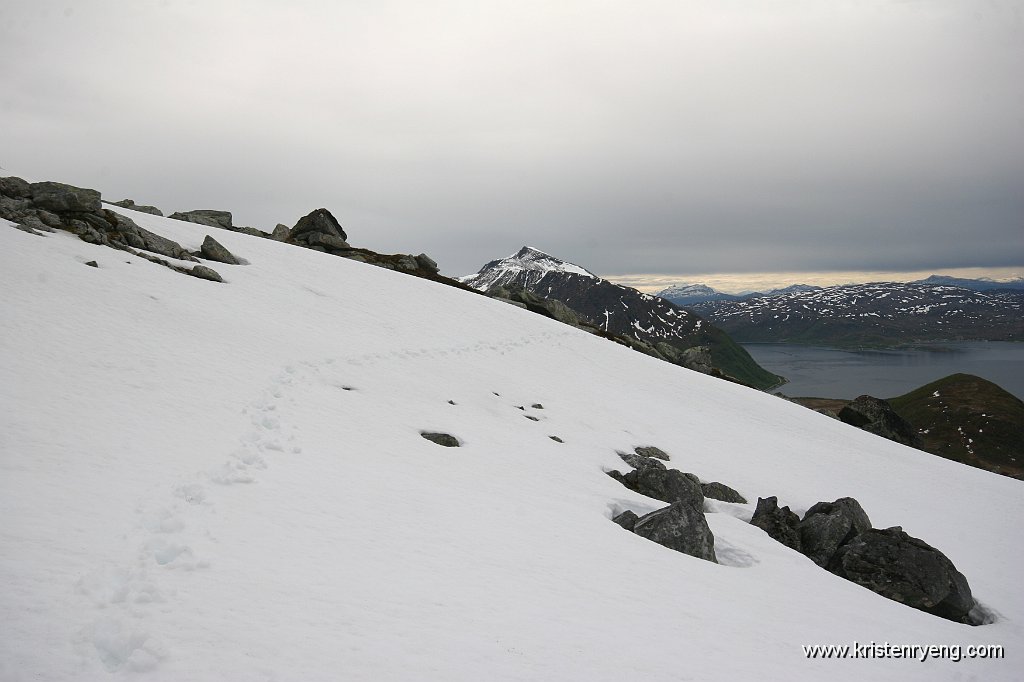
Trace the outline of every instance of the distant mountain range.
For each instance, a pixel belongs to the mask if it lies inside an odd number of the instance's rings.
[[[781,379],[760,366],[722,330],[709,323],[696,313],[683,309],[668,301],[603,279],[582,267],[557,258],[532,247],[526,246],[511,256],[486,263],[477,274],[459,278],[464,284],[481,291],[493,291],[499,287],[514,290],[521,289],[541,298],[559,301],[570,308],[585,322],[610,334],[636,339],[651,345],[662,354],[670,357],[696,347],[706,347],[710,351],[712,365],[729,376],[756,387],[765,388],[777,385]]]
[[[787,342],[844,346],[895,345],[916,342],[969,340],[998,340],[1011,341],[1024,339],[1024,289],[1005,288],[977,291],[958,286],[930,283],[880,283],[841,285],[808,291],[738,300],[710,301],[689,306],[741,342]]]
[[[750,292],[738,294],[731,294],[725,293],[703,284],[687,284],[683,283],[669,287],[657,293],[658,297],[663,298],[681,306],[686,306],[698,303],[723,300],[746,300],[752,298],[818,290],[822,287],[804,284],[794,284],[783,288],[770,290],[765,292]]]
[[[823,287],[805,284],[795,284],[762,292],[757,291],[734,294],[723,292],[701,283],[680,283],[661,290],[656,295],[681,306],[688,306],[701,303],[725,300],[740,301],[763,297],[767,297],[821,290]],[[987,278],[971,279],[940,275],[932,275],[927,278],[911,282],[911,284],[943,285],[954,286],[975,291],[1008,290],[1024,290],[1024,277],[1005,281],[998,281]]]

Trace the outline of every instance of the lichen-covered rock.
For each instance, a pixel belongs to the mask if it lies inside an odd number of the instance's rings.
[[[969,614],[975,603],[967,580],[943,553],[919,539],[908,535],[899,526],[883,530],[867,530],[839,549],[830,566],[831,571],[888,598],[941,617],[960,622],[969,622]]]
[[[650,513],[636,520],[633,529],[634,533],[671,549],[699,558],[717,563],[714,547],[714,537],[700,508],[695,509],[692,505],[682,502],[676,502],[665,508]]]
[[[154,206],[136,204],[132,199],[125,199],[120,201],[111,203],[112,205],[132,210],[162,217],[164,213]]]
[[[439,268],[437,263],[425,253],[421,253],[415,257],[415,259],[420,268],[433,273],[439,272]]]
[[[636,455],[637,454],[644,457],[652,457],[666,461],[670,461],[670,456],[661,449],[654,446],[642,446],[635,448]]]
[[[0,177],[0,195],[16,199],[27,199],[31,197],[31,187],[30,183],[21,178],[12,176]]]
[[[202,256],[206,259],[227,264],[234,265],[239,264],[238,260],[222,245],[218,242],[210,235],[206,235],[200,250]]]
[[[802,552],[820,566],[826,567],[837,550],[855,537],[871,529],[871,523],[865,511],[855,499],[847,497],[831,502],[820,502],[812,506],[806,513],[798,528],[800,535]]]
[[[169,218],[216,228],[232,230],[232,213],[225,211],[217,210],[203,209],[172,213]]]
[[[327,250],[347,250],[351,248],[346,240],[338,236],[321,232],[308,232],[303,235],[303,242],[312,247],[322,247]]]
[[[319,208],[302,217],[291,230],[289,237],[294,240],[308,233],[321,233],[337,237],[347,241],[347,235],[335,217],[325,208]]]
[[[717,482],[710,482],[708,483],[702,483],[701,487],[704,497],[721,501],[733,503],[746,504],[746,499],[736,491],[727,485]]]
[[[775,495],[767,498],[759,498],[753,515],[750,522],[753,525],[762,529],[771,537],[777,541],[797,551],[801,551],[800,535],[797,529],[800,521],[799,517],[786,506],[779,508]]]
[[[651,467],[665,471],[667,467],[660,461],[654,458],[646,457],[633,453],[627,453],[617,452],[621,459],[635,469],[639,469]]]
[[[57,182],[45,181],[30,184],[30,196],[35,207],[58,213],[79,212],[95,212],[101,210],[101,197],[100,192],[96,190],[77,187]]]
[[[659,469],[653,466],[634,470],[626,474],[622,477],[624,485],[643,495],[669,503],[681,502],[702,511],[704,497],[699,483],[682,472],[672,469]]]
[[[187,272],[196,277],[207,280],[217,282],[223,282],[221,276],[214,270],[208,267],[201,265],[195,265]]]

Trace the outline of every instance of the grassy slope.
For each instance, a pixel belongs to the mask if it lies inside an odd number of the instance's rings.
[[[992,382],[973,375],[959,373],[942,378],[889,401],[895,410],[919,431],[927,451],[943,457],[1018,478],[1024,478],[1024,403]]]

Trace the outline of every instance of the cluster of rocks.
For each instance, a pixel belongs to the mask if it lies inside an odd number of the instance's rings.
[[[19,177],[0,178],[0,216],[13,222],[21,229],[34,233],[62,230],[72,232],[85,241],[122,250],[181,272],[218,282],[223,281],[217,272],[203,264],[185,268],[157,257],[196,262],[201,258],[231,265],[243,263],[208,234],[200,251],[190,252],[179,244],[142,228],[127,217],[105,207],[99,191],[53,182],[29,183]],[[171,213],[168,218],[288,243],[467,289],[465,285],[440,275],[437,263],[425,254],[380,254],[370,250],[351,247],[339,222],[327,209],[319,208],[300,219],[292,229],[280,223],[269,233],[251,227],[234,225],[232,213],[222,210],[200,209]],[[162,217],[162,212],[155,207],[137,204],[130,198],[109,204]]]
[[[820,502],[812,506],[801,519],[787,507],[779,507],[777,497],[759,498],[751,522],[776,540],[802,553],[826,570],[888,598],[937,616],[963,623],[978,624],[982,621],[971,614],[975,603],[967,580],[943,553],[919,539],[908,535],[898,526],[885,529],[873,529],[869,517],[854,498],[841,498],[832,502]]]
[[[220,275],[209,267],[202,265],[187,267],[171,263],[158,256],[198,263],[197,256],[177,243],[146,230],[127,217],[103,207],[100,193],[94,190],[53,182],[29,183],[19,177],[0,178],[0,216],[17,224],[18,228],[34,234],[63,230],[75,234],[84,241],[121,250],[189,275],[214,281],[222,281]]]
[[[662,462],[670,460],[670,456],[658,447],[636,447],[633,453],[617,453],[633,469],[626,474],[614,470],[607,473],[628,488],[643,495],[668,503],[668,507],[657,510],[641,517],[628,510],[613,518],[614,522],[624,528],[669,548],[696,557],[717,563],[714,548],[714,538],[704,515],[704,498],[741,503],[747,502],[740,494],[728,486],[717,482],[702,483],[696,475],[669,468]]]
[[[524,288],[496,285],[489,288],[485,293],[490,297],[550,318],[596,335],[609,339],[642,353],[689,369],[716,376],[724,376],[719,370],[713,367],[711,352],[709,346],[697,346],[681,349],[667,342],[652,343],[629,336],[614,334],[588,323],[573,309],[558,299],[541,297]]]

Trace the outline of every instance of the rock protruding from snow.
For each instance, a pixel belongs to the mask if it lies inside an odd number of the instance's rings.
[[[132,199],[125,199],[120,201],[110,203],[112,205],[127,209],[163,217],[163,214],[161,210],[153,206],[136,204]]]
[[[883,530],[869,530],[859,535],[841,548],[836,554],[830,567],[836,574],[888,598],[941,617],[960,622],[970,622],[969,614],[975,603],[967,579],[943,553],[919,539],[908,535],[899,526]]]
[[[656,459],[638,454],[632,453],[626,453],[618,452],[619,457],[634,469],[643,469],[651,467],[663,471],[668,468],[661,462]]]
[[[802,552],[820,566],[827,567],[833,556],[840,547],[859,535],[871,529],[871,522],[861,505],[853,498],[846,497],[830,502],[820,502],[812,506],[805,515],[798,528],[801,542]]]
[[[714,547],[714,538],[701,508],[685,502],[675,502],[668,507],[652,512],[636,520],[632,532],[671,549],[702,559],[717,563]]]
[[[169,218],[222,229],[233,230],[232,219],[232,214],[226,211],[209,209],[201,209],[182,212],[175,212],[168,216]]]
[[[214,261],[232,265],[236,265],[240,263],[231,252],[217,241],[211,235],[206,235],[201,247],[200,252],[203,258]]]
[[[705,498],[717,500],[732,503],[746,504],[747,500],[739,493],[731,487],[719,482],[700,483],[703,494]]]
[[[647,457],[654,458],[666,461],[670,461],[670,456],[663,450],[655,446],[639,446],[633,449],[636,453],[636,454],[642,457]]]
[[[460,447],[461,445],[460,441],[455,437],[449,434],[440,432],[422,432],[420,434],[423,438],[442,446],[447,447]]]
[[[211,268],[201,265],[195,265],[187,273],[199,278],[216,282],[223,282],[223,280],[219,274]]]
[[[895,412],[887,401],[867,395],[861,395],[843,408],[838,414],[839,419],[845,423],[858,427],[864,430],[911,447],[920,448],[922,442],[912,426]]]
[[[639,518],[637,514],[631,510],[627,510],[612,518],[612,521],[626,530],[633,531],[636,523]]]
[[[802,551],[800,536],[798,529],[800,520],[798,515],[790,510],[788,506],[778,507],[778,502],[775,496],[765,498],[759,498],[750,523],[763,530],[771,537],[777,541],[797,551]]]
[[[319,208],[299,219],[295,226],[291,229],[290,238],[299,241],[309,241],[310,237],[305,235],[327,235],[344,240],[348,239],[347,235],[337,219],[325,208]]]

